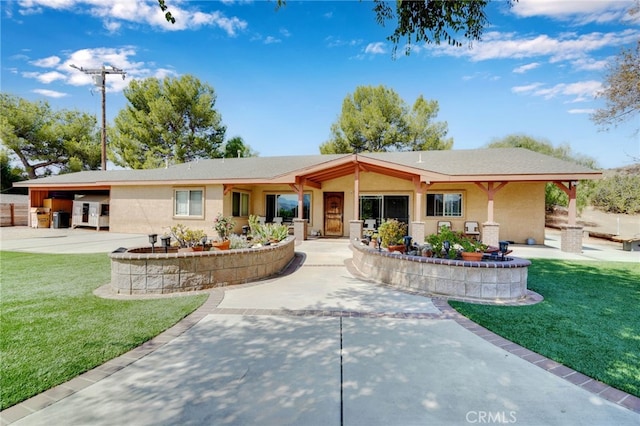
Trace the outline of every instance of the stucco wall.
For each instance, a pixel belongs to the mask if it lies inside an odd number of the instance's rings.
[[[215,236],[212,227],[214,217],[220,212],[231,216],[232,200],[232,190],[224,196],[222,185],[205,186],[205,219],[173,218],[173,202],[174,186],[160,187],[133,186],[112,188],[110,229],[115,232],[148,233],[162,234],[169,226],[182,223],[192,228],[205,230],[208,235]],[[500,224],[500,239],[524,243],[527,238],[533,238],[541,244],[544,240],[544,183],[509,183],[496,194],[494,201],[494,220]],[[464,195],[464,207],[463,216],[459,218],[426,218],[426,197],[422,197],[420,210],[421,216],[416,220],[425,222],[425,235],[436,233],[437,220],[451,220],[454,230],[463,230],[465,220],[477,221],[481,224],[487,220],[487,195],[474,184],[433,184],[428,191],[461,191]],[[324,231],[324,219],[323,192],[344,192],[343,235],[347,236],[349,231],[349,221],[354,219],[354,175],[323,182],[322,189],[306,188],[305,193],[311,193],[312,215],[307,231]],[[409,196],[409,209],[410,221],[416,221],[414,204],[415,200],[413,182],[374,173],[361,172],[360,177],[360,195],[378,195],[389,194]],[[264,215],[266,193],[294,193],[289,185],[280,185],[236,186],[233,191],[244,191],[250,193],[250,214]],[[237,218],[235,231],[239,233],[248,218]]]
[[[181,223],[193,229],[203,229],[207,235],[214,236],[213,220],[222,209],[222,196],[223,190],[222,185],[212,185],[208,186],[140,186],[112,187],[110,197],[110,231],[128,233],[153,233],[162,234],[167,231],[168,227]],[[183,217],[177,218],[173,216],[174,190],[178,188],[204,188],[205,193],[204,218],[191,218]],[[230,202],[228,207],[230,212]]]

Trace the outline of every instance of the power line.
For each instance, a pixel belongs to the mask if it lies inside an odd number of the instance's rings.
[[[105,82],[107,74],[117,74],[122,75],[123,81],[126,76],[126,72],[121,69],[111,66],[108,68],[104,65],[100,68],[87,68],[79,67],[73,64],[69,66],[89,75],[92,75],[95,86],[101,90],[102,94],[102,120],[101,143],[101,166],[102,170],[106,170],[106,91]]]

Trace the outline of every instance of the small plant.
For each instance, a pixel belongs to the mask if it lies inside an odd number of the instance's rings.
[[[260,224],[257,216],[250,215],[249,219],[249,223],[253,244],[264,244],[268,242],[278,242],[288,238],[288,226],[281,224]]]
[[[406,224],[395,219],[388,219],[381,224],[378,229],[378,234],[381,239],[381,243],[382,247],[387,247],[391,245],[403,244],[403,238],[407,232],[407,224]]]
[[[217,234],[218,238],[222,241],[228,240],[235,227],[235,222],[232,217],[223,216],[220,212],[214,220],[214,228]]]
[[[175,239],[179,247],[183,248],[194,247],[203,243],[207,236],[203,230],[191,230],[186,226],[182,224],[177,224],[169,229],[169,233],[173,239]]]
[[[243,235],[232,234],[229,236],[230,244],[230,249],[241,249],[248,248],[252,245],[250,241],[248,241],[247,237]]]
[[[469,237],[465,237],[461,232],[456,232],[445,226],[442,226],[438,234],[432,234],[426,237],[425,240],[431,246],[436,257],[442,257],[447,256],[450,258],[455,259],[459,252],[484,252],[487,247],[486,245]],[[445,250],[445,241],[449,242],[449,251]]]

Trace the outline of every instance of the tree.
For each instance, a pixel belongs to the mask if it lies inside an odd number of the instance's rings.
[[[484,11],[490,0],[437,0],[403,1],[390,2],[386,0],[375,0],[373,9],[378,23],[383,26],[388,21],[395,21],[395,31],[387,38],[394,43],[394,52],[401,41],[406,37],[407,41],[406,53],[409,53],[411,44],[421,42],[438,44],[443,40],[452,45],[461,46],[460,36],[470,41],[480,40],[484,29],[489,23]],[[159,6],[164,13],[167,21],[174,24],[176,20],[168,9],[165,0],[158,0]],[[277,8],[286,5],[286,0],[277,0]],[[509,4],[519,0],[504,0]]]
[[[408,117],[408,135],[409,150],[415,151],[426,150],[444,150],[451,149],[453,145],[453,138],[444,139],[448,132],[448,127],[447,122],[432,122],[436,117],[439,111],[439,105],[437,101],[433,100],[425,100],[421,94],[414,104],[411,113]]]
[[[242,157],[244,158],[257,156],[257,153],[253,151],[251,147],[245,144],[243,140],[240,136],[235,136],[228,140],[225,144],[223,149],[224,153],[224,158],[231,158]]]
[[[174,163],[182,163],[201,158],[220,158],[222,154],[219,149],[224,140],[226,128],[221,122],[221,115],[214,109],[216,98],[215,89],[190,75],[185,75],[179,78],[166,77],[162,80],[151,78],[139,81],[133,80],[123,92],[129,103],[115,118],[115,124],[111,131],[111,159],[117,165],[137,169],[161,167],[167,161]]]
[[[502,139],[496,139],[487,145],[487,148],[524,148],[567,161],[575,163],[594,169],[598,168],[597,161],[590,157],[580,154],[572,152],[570,145],[553,146],[549,141],[543,140],[538,140],[526,135],[509,135]],[[547,209],[551,209],[554,205],[568,206],[568,198],[565,192],[561,190],[553,183],[547,183],[545,190],[545,205]],[[590,195],[595,185],[594,181],[581,181],[576,194],[577,206],[580,210],[588,205]]]
[[[101,152],[95,117],[78,111],[65,110],[53,111],[47,102],[33,102],[8,94],[0,94],[0,137],[4,146],[16,155],[30,179],[56,172],[63,173],[85,170],[94,170],[100,168]]]
[[[597,96],[605,99],[606,104],[605,108],[599,109],[590,117],[596,124],[606,129],[631,119],[640,112],[640,39],[636,43],[635,49],[623,49],[613,62],[608,67],[603,90],[599,92]],[[640,0],[636,0],[634,6],[629,9],[629,15],[640,15]],[[640,131],[640,127],[635,130]]]
[[[0,175],[1,193],[25,193],[26,188],[12,188],[13,183],[25,180],[27,177],[23,169],[12,165],[9,154],[6,149],[0,149]]]
[[[411,111],[396,92],[383,86],[358,86],[353,94],[347,95],[343,102],[341,115],[331,127],[332,138],[320,146],[321,154],[395,151],[441,149],[450,149],[454,141],[443,139],[447,132],[447,122],[431,123],[439,109],[437,101],[427,101],[421,96],[416,100]]]

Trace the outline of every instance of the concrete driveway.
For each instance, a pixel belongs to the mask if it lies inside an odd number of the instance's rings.
[[[298,259],[287,275],[264,282],[213,291],[209,301],[190,318],[145,346],[150,350],[134,350],[107,365],[2,413],[2,424],[31,425],[177,425],[252,425],[447,425],[499,423],[515,423],[525,425],[640,425],[640,401],[491,334],[451,311],[443,301],[400,292],[358,279],[347,266],[351,254],[347,240],[314,240],[297,245]]]

